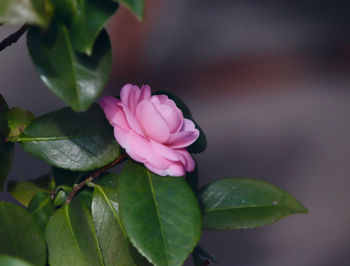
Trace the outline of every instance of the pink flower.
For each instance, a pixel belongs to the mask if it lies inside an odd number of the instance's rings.
[[[124,148],[129,156],[136,161],[142,163],[151,171],[162,176],[185,176],[186,171],[190,172],[194,170],[195,162],[189,153],[185,148],[195,142],[199,135],[199,131],[191,120],[184,118],[181,111],[174,102],[165,95],[155,95],[151,96],[151,89],[147,84],[141,88],[128,84],[121,89],[120,100],[110,96],[103,97],[100,101],[100,105],[110,123],[114,128],[114,135],[120,146]]]

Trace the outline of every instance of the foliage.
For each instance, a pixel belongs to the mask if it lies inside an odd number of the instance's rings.
[[[264,226],[291,214],[306,213],[307,209],[289,194],[270,184],[247,178],[225,178],[198,189],[199,171],[198,167],[186,177],[162,177],[150,172],[145,166],[129,159],[114,138],[113,131],[100,107],[94,103],[102,92],[111,72],[112,54],[108,33],[104,28],[105,23],[118,9],[120,4],[126,6],[141,21],[144,16],[144,0],[0,0],[0,23],[26,24],[22,31],[3,43],[4,47],[16,41],[28,27],[27,46],[34,65],[46,86],[69,106],[36,117],[29,111],[15,107],[10,109],[0,94],[0,189],[3,190],[12,162],[15,143],[20,143],[21,147],[30,154],[52,166],[50,172],[36,179],[8,182],[7,190],[23,207],[0,201],[0,265],[169,265],[181,265],[188,256],[192,254],[195,265],[206,265],[211,262],[216,263],[216,259],[198,245],[202,230],[226,230]],[[200,153],[205,151],[207,144],[205,134],[193,117],[190,110],[181,99],[169,92],[159,91],[154,94],[164,94],[173,100],[186,118],[192,120],[200,131],[200,137],[186,149],[191,153]],[[128,158],[120,176],[105,171]]]

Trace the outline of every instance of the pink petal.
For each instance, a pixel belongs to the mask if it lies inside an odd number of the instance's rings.
[[[136,117],[140,124],[146,136],[156,141],[163,143],[169,139],[170,133],[169,128],[167,123],[154,106],[151,101],[143,100],[139,104],[136,110]]]
[[[153,151],[152,147],[148,140],[147,140],[143,137],[132,131],[130,131],[128,135],[128,140],[127,138],[128,145],[128,149],[126,149],[126,151],[129,155],[131,157],[135,160],[139,162],[145,162],[150,153],[154,152]]]
[[[120,93],[121,102],[131,110],[132,114],[135,114],[136,109],[137,105],[139,102],[141,91],[139,87],[131,84],[127,84],[123,86]]]
[[[156,153],[160,156],[172,161],[180,161],[180,159],[177,152],[174,150],[162,144],[152,140],[150,140],[152,147]]]
[[[185,176],[186,172],[184,168],[181,164],[175,164],[173,165],[166,170],[168,171],[166,171],[169,176],[175,176],[173,177],[181,176]]]
[[[128,137],[129,131],[124,129],[117,126],[115,126],[114,129],[114,135],[119,145],[125,149],[128,149]]]
[[[194,131],[183,131],[172,134],[171,134],[169,139],[167,142],[168,146],[172,148],[183,148],[187,147],[196,141],[199,136],[199,130],[195,129]]]
[[[184,131],[191,131],[195,130],[195,125],[193,121],[185,118],[184,121],[183,126],[181,130]]]
[[[156,174],[160,176],[165,176],[167,175],[167,171],[163,169],[160,169],[156,168],[150,164],[148,163],[146,163],[144,164],[147,169]]]
[[[165,95],[156,95],[152,96],[151,100],[156,108],[163,117],[167,122],[171,133],[176,132],[182,127],[183,121],[183,116],[181,111],[172,100],[168,99],[169,98]]]
[[[143,100],[149,100],[151,97],[151,89],[149,85],[143,85],[141,89],[141,93],[140,97],[139,102]]]
[[[144,136],[144,133],[139,122],[137,120],[134,114],[132,114],[132,113],[128,107],[121,104],[120,105],[123,109],[126,119],[130,128],[139,134],[139,135]]]
[[[183,155],[186,159],[186,163],[185,168],[187,172],[192,172],[195,168],[195,162],[189,152],[185,149],[178,149],[177,151]]]

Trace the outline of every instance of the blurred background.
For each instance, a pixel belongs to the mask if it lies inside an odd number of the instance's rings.
[[[218,265],[263,266],[303,266],[350,265],[350,229],[349,193],[350,183],[350,36],[349,1],[248,1],[226,0],[217,1],[201,0],[147,0],[146,18],[143,23],[138,23],[128,10],[121,8],[107,25],[113,43],[114,65],[110,81],[104,93],[116,95],[124,83],[150,84],[153,89],[169,90],[182,98],[190,107],[195,118],[206,133],[209,145],[205,153],[195,156],[199,164],[201,185],[220,178],[233,176],[257,178],[274,184],[289,192],[309,208],[310,214],[290,216],[269,226],[255,229],[224,232],[204,231],[200,244],[218,258]],[[23,38],[18,43],[0,53],[0,91],[11,107],[16,106],[31,110],[37,115],[57,109],[65,105],[45,87],[32,65]],[[9,179],[31,179],[49,170],[47,165],[25,153],[17,146],[14,164]],[[4,38],[18,27],[1,27],[0,38]],[[9,194],[1,193],[1,199],[11,200]],[[190,259],[185,265],[193,265]]]

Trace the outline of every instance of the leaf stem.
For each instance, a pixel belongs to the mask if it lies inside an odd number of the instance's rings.
[[[72,190],[69,194],[67,198],[65,203],[67,203],[71,202],[76,194],[89,183],[94,182],[101,174],[114,166],[119,163],[123,161],[127,158],[127,155],[126,154],[122,154],[115,160],[109,164],[103,167],[98,169],[91,174],[89,175],[90,176],[78,184],[75,185]]]
[[[25,23],[22,27],[15,32],[10,35],[6,38],[0,43],[0,51],[4,50],[7,47],[12,45],[12,44],[17,42],[22,35],[27,31],[28,27],[27,23],[26,25]]]

